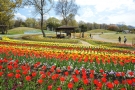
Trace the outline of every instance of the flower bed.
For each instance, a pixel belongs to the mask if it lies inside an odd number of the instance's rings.
[[[79,45],[62,44],[32,42],[27,43],[29,42],[6,40],[8,41],[0,41],[0,58],[1,56],[0,63],[0,83],[2,90],[16,90],[20,89],[25,90],[134,90],[135,84],[135,70],[134,72],[135,64],[135,52],[125,51],[127,50],[114,49],[102,47],[86,47]]]

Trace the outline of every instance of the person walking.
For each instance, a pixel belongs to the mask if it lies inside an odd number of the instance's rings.
[[[121,42],[121,37],[119,35],[118,40],[120,44]]]
[[[90,37],[92,40],[93,37],[91,33],[90,32]]]
[[[90,34],[90,39],[91,37],[91,32]]]
[[[124,44],[126,44],[127,40],[126,36],[124,36]]]

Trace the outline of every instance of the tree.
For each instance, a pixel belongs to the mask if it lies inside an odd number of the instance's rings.
[[[56,19],[58,18],[52,17],[48,19],[47,20],[47,27],[51,30],[53,31],[54,29],[60,26],[60,20]]]
[[[20,6],[22,2],[22,0],[0,0],[0,25],[7,26],[11,25],[10,24],[10,19],[11,21],[14,16],[14,13],[16,9],[16,8],[20,7]],[[2,28],[2,34],[5,34],[5,31],[7,32],[7,30],[4,30]]]
[[[71,26],[78,26],[77,21],[75,19],[75,15],[71,14],[68,16],[69,20],[68,25]]]
[[[22,24],[23,20],[19,17],[15,20],[15,22],[14,26],[16,27],[20,27]]]
[[[117,31],[119,30],[119,27],[115,25],[109,25],[108,28],[108,30]]]
[[[44,38],[46,36],[43,30],[43,26],[44,16],[46,14],[50,11],[53,6],[53,0],[24,0],[23,5],[23,6],[27,5],[31,6],[29,5],[33,5],[35,9],[35,14],[38,14],[39,13],[41,17],[41,25],[40,23],[41,29],[41,30]]]
[[[27,18],[25,21],[27,27],[31,27],[34,28],[36,23],[36,19],[32,18]]]
[[[62,16],[66,26],[67,25],[68,25],[69,20],[73,17],[70,17],[70,15],[74,15],[75,16],[76,15],[79,8],[75,3],[75,0],[59,0],[56,5],[55,9],[56,15],[58,15]]]
[[[94,22],[93,25],[94,29],[99,29],[100,27],[100,25]]]
[[[84,38],[84,32],[88,31],[87,30],[87,27],[84,21],[80,21],[79,23],[79,27],[81,30],[82,34],[82,38]]]

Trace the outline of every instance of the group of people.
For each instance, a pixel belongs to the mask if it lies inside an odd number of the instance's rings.
[[[126,36],[124,36],[124,44],[126,44],[127,40]],[[118,40],[120,44],[121,42],[121,37],[119,35]]]

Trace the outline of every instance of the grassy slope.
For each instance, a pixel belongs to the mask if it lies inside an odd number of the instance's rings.
[[[24,34],[25,31],[32,30],[38,30],[38,29],[26,27],[19,27],[17,28],[16,28],[8,30],[8,34],[12,34],[10,35],[15,34]]]
[[[8,30],[8,34],[10,35],[17,34],[24,34],[24,32],[33,32],[31,31],[38,32],[42,32],[40,31],[42,30],[33,28],[25,27],[20,27],[16,28]],[[44,32],[47,33],[54,33],[56,32],[50,31],[45,30]]]

